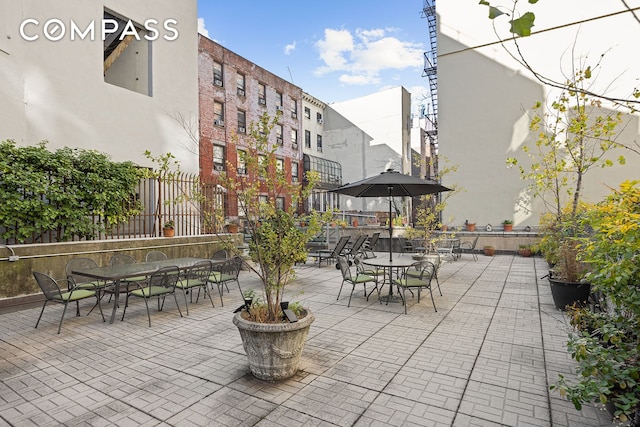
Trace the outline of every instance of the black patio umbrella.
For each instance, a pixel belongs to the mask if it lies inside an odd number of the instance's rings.
[[[352,183],[348,183],[329,192],[333,192],[356,197],[389,197],[389,231],[390,235],[389,250],[389,259],[392,260],[392,250],[391,239],[393,227],[391,218],[392,216],[392,197],[396,196],[401,197],[405,196],[412,197],[448,191],[452,190],[432,180],[427,180],[412,176],[403,174],[390,168],[388,170],[377,175]]]

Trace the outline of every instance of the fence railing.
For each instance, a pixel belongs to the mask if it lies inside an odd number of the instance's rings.
[[[74,241],[98,239],[117,239],[161,236],[164,223],[173,219],[177,236],[191,236],[221,231],[220,213],[225,212],[225,190],[212,182],[202,182],[196,174],[177,173],[169,177],[142,179],[135,189],[135,199],[143,206],[141,214],[130,218],[127,222],[116,225],[105,231],[98,232],[91,238],[72,236],[69,240]],[[56,229],[34,234],[22,243],[51,243],[59,241]],[[19,244],[13,239],[0,239],[0,244]],[[0,233],[11,229],[11,224],[0,224]],[[103,223],[103,217],[95,216],[91,218],[96,224]]]

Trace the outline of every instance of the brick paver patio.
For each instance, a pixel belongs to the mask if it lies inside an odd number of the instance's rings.
[[[299,300],[316,314],[297,374],[293,379],[277,383],[264,382],[251,377],[238,332],[232,322],[232,310],[242,303],[236,287],[212,308],[208,299],[189,306],[190,316],[181,319],[171,299],[162,312],[152,311],[152,325],[149,329],[143,301],[132,302],[124,322],[102,323],[97,311],[88,316],[89,300],[82,307],[82,317],[73,317],[74,310],[69,310],[60,335],[55,334],[62,306],[48,306],[38,329],[34,329],[40,307],[0,315],[0,426],[139,426],[587,426],[611,426],[606,412],[589,406],[581,412],[548,388],[560,373],[571,375],[573,364],[564,347],[568,329],[564,314],[554,308],[546,278],[546,265],[542,259],[505,255],[490,257],[480,255],[476,263],[466,254],[461,260],[444,264],[439,275],[443,295],[433,294],[439,312],[434,311],[430,298],[410,299],[407,316],[400,303],[380,304],[375,294],[367,301],[358,287],[348,308],[348,290],[336,301],[342,275],[332,265],[319,268],[310,262],[297,267],[298,281],[287,289],[290,300]],[[244,270],[239,277],[244,289],[259,287],[253,274]]]

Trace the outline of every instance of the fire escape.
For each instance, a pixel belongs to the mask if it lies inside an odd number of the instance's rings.
[[[424,53],[424,67],[422,77],[428,77],[429,81],[431,104],[429,110],[422,114],[426,119],[426,130],[430,143],[437,148],[437,117],[438,112],[437,91],[437,42],[436,37],[437,29],[435,0],[425,0],[421,16],[427,18],[431,50]]]

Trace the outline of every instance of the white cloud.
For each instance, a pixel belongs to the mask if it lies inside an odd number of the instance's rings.
[[[287,44],[284,49],[285,56],[286,55],[288,55],[296,49],[296,42],[292,42],[294,43]]]
[[[205,26],[205,23],[204,18],[198,18],[198,33],[201,34],[206,37],[209,37],[209,33]]]
[[[344,84],[376,84],[380,82],[380,73],[386,70],[403,70],[407,68],[422,68],[424,48],[419,44],[402,41],[394,37],[386,36],[395,29],[382,29],[356,30],[355,35],[348,30],[338,30],[327,28],[324,33],[324,39],[318,41],[315,46],[319,52],[320,58],[325,65],[317,68],[314,73],[319,76],[338,71],[343,72],[339,79]]]

